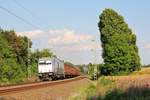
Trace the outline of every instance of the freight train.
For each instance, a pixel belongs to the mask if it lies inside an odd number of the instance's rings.
[[[38,62],[38,74],[40,79],[43,80],[52,80],[61,79],[73,77],[80,75],[80,73],[79,69],[75,68],[75,67],[68,64],[64,63],[65,62],[55,57],[53,58],[49,58],[45,57],[47,58],[40,58]]]

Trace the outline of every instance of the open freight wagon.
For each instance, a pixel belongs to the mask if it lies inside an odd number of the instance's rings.
[[[68,64],[64,64],[65,74],[66,79],[67,78],[74,77],[80,75],[80,73],[79,69],[72,66]]]

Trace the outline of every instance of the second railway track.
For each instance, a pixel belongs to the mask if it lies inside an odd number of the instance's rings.
[[[5,95],[19,92],[26,91],[28,90],[41,88],[50,86],[62,84],[74,81],[83,79],[84,78],[88,78],[85,76],[79,76],[77,77],[68,79],[55,81],[49,81],[45,82],[35,83],[28,84],[15,86],[1,87],[0,88],[0,96],[3,95]]]

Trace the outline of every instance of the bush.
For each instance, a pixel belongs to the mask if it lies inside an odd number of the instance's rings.
[[[127,89],[128,90],[123,91],[119,89],[115,89],[112,91],[108,91],[104,99],[105,100],[150,100],[150,89],[149,88],[141,87],[131,87]]]
[[[103,85],[111,85],[114,81],[109,79],[104,76],[103,76],[99,78],[99,83],[101,83]]]
[[[107,92],[105,97],[104,100],[122,100],[124,97],[124,95],[122,91],[117,89],[116,89],[112,91],[109,91]]]

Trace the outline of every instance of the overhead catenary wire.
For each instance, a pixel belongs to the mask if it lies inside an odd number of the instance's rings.
[[[27,12],[33,17],[35,17],[35,15],[29,10],[16,0],[13,0],[14,3],[22,8]]]
[[[11,15],[17,18],[27,24],[33,27],[33,28],[40,29],[39,27],[33,24],[21,17],[12,12],[4,7],[0,6],[0,10],[1,9],[5,11]],[[29,51],[30,53],[29,46],[29,38],[28,41],[28,66],[27,64],[28,68],[27,66],[28,70],[27,68],[28,72],[28,80],[29,78],[31,74],[30,75],[29,64],[29,58],[30,56]]]
[[[23,5],[19,2],[17,0],[13,0],[15,4],[22,8],[23,9],[34,18],[38,20],[41,20],[41,18],[34,13]],[[44,25],[45,23],[48,27],[50,25],[48,23],[44,22]]]
[[[13,0],[15,4],[22,8],[23,9],[29,14],[33,17],[37,19],[39,19],[36,15],[35,17],[35,13],[34,15],[30,10],[25,7],[20,3],[16,0]]]
[[[12,12],[6,8],[1,6],[0,5],[0,9],[4,10],[5,11],[11,15],[17,18],[27,24],[33,27],[34,28],[39,29],[41,28],[33,24],[21,17]]]

